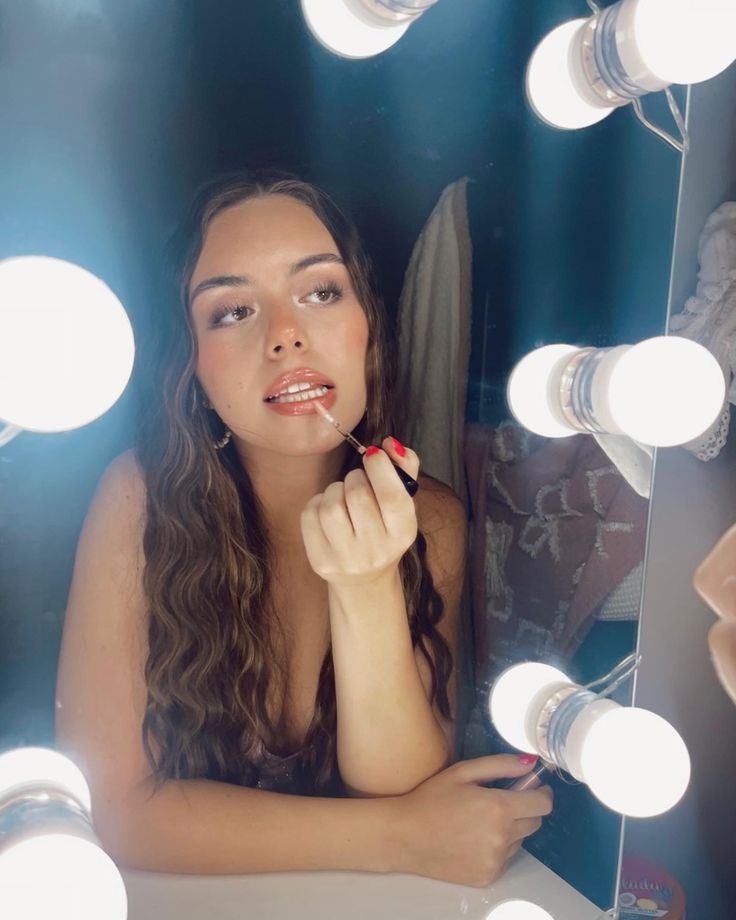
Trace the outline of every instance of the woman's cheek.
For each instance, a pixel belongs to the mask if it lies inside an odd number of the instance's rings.
[[[232,379],[231,366],[232,362],[227,348],[207,346],[199,348],[196,373],[202,385],[212,399],[217,398],[221,391],[230,394],[234,389],[242,388],[242,381]],[[242,372],[242,361],[240,368]]]
[[[368,326],[366,317],[361,309],[356,321],[348,325],[345,332],[345,345],[351,354],[364,352],[367,348],[368,336]]]

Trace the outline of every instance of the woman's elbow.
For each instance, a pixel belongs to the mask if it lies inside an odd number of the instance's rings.
[[[448,743],[425,759],[412,770],[391,768],[384,772],[376,770],[369,774],[364,772],[360,775],[343,775],[343,784],[350,797],[387,797],[404,795],[415,789],[424,782],[448,767],[452,759]]]
[[[92,804],[93,829],[103,849],[120,868],[140,870],[150,869],[150,855],[146,855],[150,847],[146,846],[146,841],[150,834],[150,817],[147,813],[147,797],[141,792],[136,791],[128,794],[102,795],[93,795]]]

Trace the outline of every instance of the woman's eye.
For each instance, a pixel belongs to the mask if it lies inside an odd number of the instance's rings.
[[[247,307],[243,305],[238,305],[234,307],[224,306],[216,311],[212,319],[211,326],[223,326],[236,324],[244,318],[245,318]]]
[[[313,290],[306,298],[315,298],[315,302],[322,304],[330,304],[340,299],[343,293],[342,288],[334,282],[320,285]]]

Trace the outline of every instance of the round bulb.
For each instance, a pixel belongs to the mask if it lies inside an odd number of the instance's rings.
[[[618,354],[603,385],[596,380],[596,388],[604,392],[609,417],[623,432],[639,443],[662,447],[684,444],[702,434],[717,418],[722,408],[726,391],[724,375],[716,358],[703,346],[689,339],[677,336],[660,336],[641,342]]]
[[[0,851],[0,916],[9,918],[14,917],[30,920],[123,920],[127,917],[127,898],[124,883],[116,866],[103,850],[87,840],[64,834],[49,834],[25,839]]]
[[[65,790],[86,808],[89,813],[91,806],[90,792],[85,777],[75,763],[57,751],[45,748],[27,747],[8,751],[0,755],[0,800],[21,791],[25,788],[47,784]]]
[[[650,817],[667,811],[679,801],[687,788],[690,777],[690,758],[683,739],[667,721],[653,712],[633,707],[617,707],[603,712],[588,729],[582,741],[579,757],[582,778],[600,801],[616,812],[632,817]]]
[[[361,6],[360,0],[301,0],[302,12],[312,35],[329,51],[344,58],[359,59],[370,57],[383,52],[399,41],[411,24],[411,20],[396,22],[383,19]]]
[[[589,126],[601,120],[613,111],[613,107],[593,104],[584,93],[580,68],[576,63],[576,55],[580,55],[580,33],[588,18],[579,18],[564,23],[548,33],[536,47],[530,58],[526,75],[526,95],[536,114],[550,126],[565,129],[574,129]]]
[[[77,428],[98,418],[115,403],[126,387],[133,367],[134,341],[130,322],[119,300],[101,280],[80,267],[61,260],[44,257],[19,257],[0,262],[0,419],[26,430],[42,432],[56,432]]]
[[[535,662],[526,662],[509,667],[496,680],[490,693],[489,706],[491,719],[499,734],[512,746],[523,751],[538,753],[533,728],[538,712],[533,704],[542,696],[547,697],[562,684],[571,684],[569,678],[561,671],[549,665]]]
[[[633,8],[633,39],[642,64],[656,77],[669,83],[692,84],[712,78],[727,68],[736,58],[736,3],[732,0],[632,0],[626,0]]]
[[[566,423],[559,410],[559,381],[561,368],[579,348],[564,344],[554,344],[541,347],[524,356],[513,369],[507,385],[507,399],[511,412],[519,423],[530,431],[545,437],[568,437],[579,432]]]
[[[539,906],[527,901],[514,899],[500,903],[493,908],[487,916],[486,920],[554,920],[551,914]]]

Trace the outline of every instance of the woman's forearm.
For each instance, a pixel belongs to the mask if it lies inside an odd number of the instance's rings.
[[[397,569],[383,580],[357,590],[329,587],[329,602],[337,707],[337,756],[342,780],[353,790],[373,795],[399,795],[408,791],[447,765],[449,754],[446,738],[434,714],[421,679],[412,645],[400,575]]]
[[[396,837],[392,799],[313,798],[271,792],[202,779],[168,781],[154,796],[142,792],[124,803],[93,804],[95,828],[107,853],[124,867],[152,871],[199,874],[238,874],[281,871],[338,870],[385,872],[404,870],[405,847]]]

